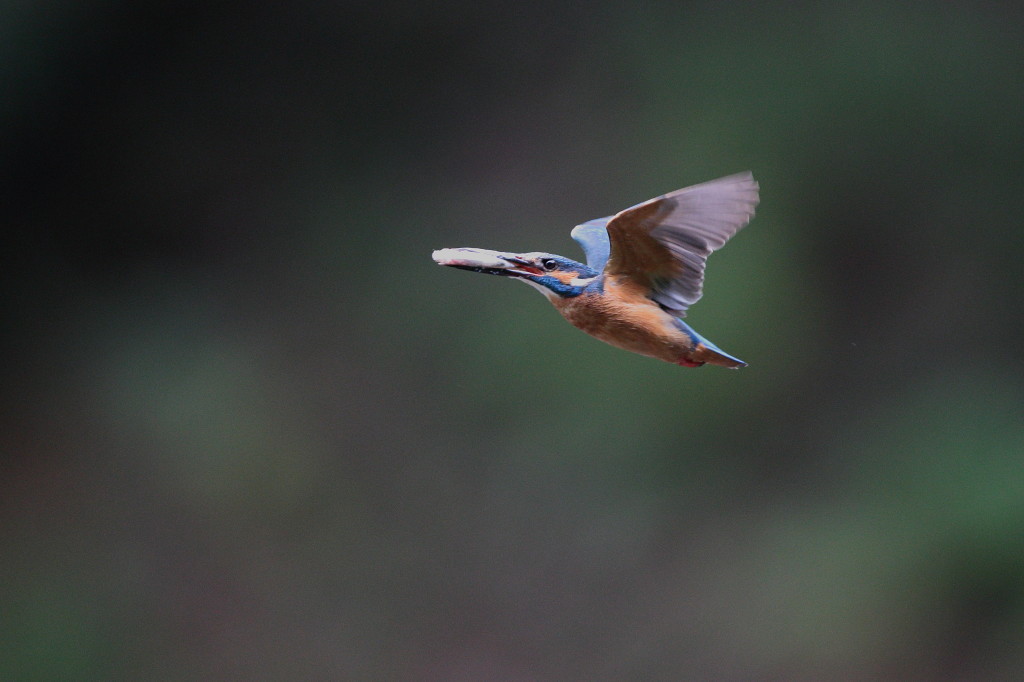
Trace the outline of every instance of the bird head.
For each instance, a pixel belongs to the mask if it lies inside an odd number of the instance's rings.
[[[445,248],[433,252],[433,259],[440,265],[517,279],[533,286],[550,298],[566,298],[578,295],[601,274],[583,264],[555,254],[536,252],[518,254],[474,248]]]

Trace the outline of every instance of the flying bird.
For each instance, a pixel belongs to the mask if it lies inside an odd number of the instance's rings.
[[[616,347],[686,367],[697,367],[707,364],[739,369],[747,364],[717,347],[683,321],[689,307],[701,299],[706,259],[752,219],[759,200],[759,185],[748,171],[680,189],[636,205],[612,216],[589,221],[575,227],[570,234],[586,253],[586,264],[553,254],[541,252],[516,253],[473,248],[445,248],[433,252],[433,260],[441,265],[511,278],[527,283],[544,294],[568,321],[581,330]]]

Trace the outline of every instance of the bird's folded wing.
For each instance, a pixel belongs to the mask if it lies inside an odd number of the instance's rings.
[[[701,299],[706,256],[724,245],[734,234],[751,220],[758,202],[758,184],[748,171],[678,190],[647,201],[618,213],[607,222],[606,228],[610,243],[610,256],[605,270],[607,274],[627,277],[651,290],[653,299],[673,314],[683,317],[688,307]],[[573,236],[583,244],[574,229]],[[589,260],[591,251],[584,245]]]

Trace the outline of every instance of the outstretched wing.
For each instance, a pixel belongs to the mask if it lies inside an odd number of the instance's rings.
[[[572,238],[580,245],[586,256],[588,267],[599,272],[603,270],[609,258],[610,248],[610,242],[606,226],[612,217],[607,217],[592,220],[576,226],[571,232]]]
[[[747,171],[678,190],[647,201],[616,214],[605,226],[611,246],[605,273],[624,276],[651,290],[653,300],[675,315],[684,316],[688,307],[701,299],[706,256],[724,245],[734,234],[751,220],[758,202],[758,184]]]

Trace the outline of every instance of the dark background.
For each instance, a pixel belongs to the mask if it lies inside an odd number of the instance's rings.
[[[5,679],[830,680],[1020,679],[1024,672],[1024,359],[1021,350],[1021,195],[1024,176],[1024,28],[1015,3],[516,3],[296,3],[20,2],[0,8],[0,156],[4,221],[0,524],[0,676]],[[434,266],[429,251],[451,245],[579,255],[568,229],[655,195],[747,168],[761,181],[762,202],[755,222],[709,263],[706,295],[687,320],[749,368],[688,370],[622,352],[580,334],[527,287]]]

